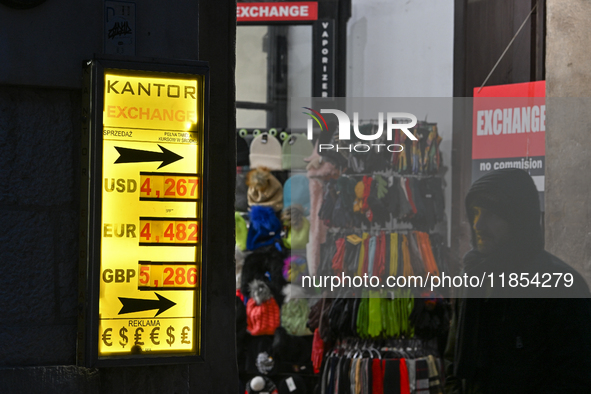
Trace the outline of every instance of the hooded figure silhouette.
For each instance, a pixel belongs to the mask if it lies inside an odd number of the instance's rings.
[[[588,392],[591,388],[591,308],[589,289],[583,277],[560,259],[545,251],[538,193],[532,178],[522,169],[495,170],[474,182],[466,197],[465,203],[472,230],[472,249],[463,259],[464,273],[488,278],[480,288],[460,289],[456,301],[445,358],[447,371],[446,393],[545,393]],[[558,275],[553,274],[560,274],[570,282],[561,281],[555,286]],[[504,283],[500,282],[503,273]]]

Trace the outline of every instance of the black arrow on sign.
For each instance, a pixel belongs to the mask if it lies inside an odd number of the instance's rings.
[[[130,313],[150,310],[154,309],[158,309],[158,311],[155,316],[155,317],[177,304],[162,296],[157,293],[154,294],[158,297],[158,300],[153,300],[139,299],[118,297],[121,302],[123,306],[119,312],[118,315]]]
[[[160,168],[184,158],[183,157],[159,145],[162,152],[155,152],[128,148],[116,147],[115,148],[120,154],[119,158],[115,162],[115,164],[124,163],[153,162],[162,161],[161,165],[157,168]]]

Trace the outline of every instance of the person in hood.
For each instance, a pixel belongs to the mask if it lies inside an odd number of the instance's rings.
[[[465,203],[472,231],[472,249],[463,259],[463,273],[487,278],[481,288],[457,289],[460,293],[456,301],[445,358],[447,374],[445,393],[537,393],[576,393],[591,392],[591,309],[589,289],[583,277],[560,259],[544,250],[544,243],[538,192],[532,179],[525,171],[518,169],[492,171],[473,183],[466,197]],[[517,274],[521,285],[513,287],[509,285],[510,274]],[[572,278],[572,282],[561,282],[555,287],[557,276],[562,273],[562,278]],[[503,288],[499,275],[503,273],[505,278]],[[490,283],[490,273],[495,281]],[[569,288],[564,284],[573,283]]]

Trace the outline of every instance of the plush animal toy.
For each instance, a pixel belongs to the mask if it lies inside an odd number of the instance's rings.
[[[255,301],[257,305],[261,305],[272,297],[272,294],[268,286],[261,280],[256,279],[249,283],[249,287],[250,295]]]

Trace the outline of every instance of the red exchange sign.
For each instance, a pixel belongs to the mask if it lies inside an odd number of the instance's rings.
[[[479,87],[474,89],[473,112],[473,134],[472,159],[480,159],[545,156],[545,81],[484,87],[478,94]]]
[[[318,19],[318,2],[280,2],[272,3],[268,3],[237,3],[237,22],[262,22],[285,21],[313,21]]]

